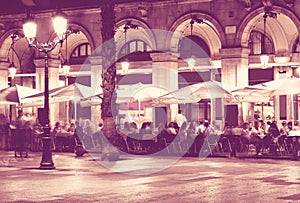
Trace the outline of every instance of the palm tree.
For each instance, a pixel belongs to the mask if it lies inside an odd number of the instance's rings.
[[[114,40],[114,24],[115,19],[114,8],[115,0],[103,0],[101,6],[102,10],[101,14],[102,20],[102,29],[101,31],[103,44],[101,52],[102,58],[103,71],[102,76],[102,81],[103,97],[101,105],[101,115],[103,122],[103,127],[102,131],[104,135],[111,144],[117,148],[121,150],[123,138],[120,135],[117,130],[115,121],[113,115],[114,108],[116,101],[116,97],[114,93],[115,88],[116,68],[115,63],[116,49]],[[111,147],[106,146],[106,150],[110,153],[117,150],[112,150]],[[111,159],[119,158],[115,157]]]

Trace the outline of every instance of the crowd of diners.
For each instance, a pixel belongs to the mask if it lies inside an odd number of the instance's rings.
[[[293,141],[289,134],[290,131],[298,127],[298,122],[286,121],[276,122],[275,117],[267,121],[259,120],[252,122],[246,122],[239,126],[231,126],[226,123],[222,129],[216,128],[213,122],[211,124],[208,120],[188,122],[184,116],[179,112],[179,116],[167,124],[161,123],[155,126],[153,122],[143,122],[140,127],[134,122],[127,120],[121,125],[116,126],[118,131],[124,139],[124,148],[128,151],[137,152],[142,151],[148,153],[158,152],[167,148],[173,145],[173,149],[168,149],[168,152],[186,152],[186,154],[196,155],[208,146],[214,144],[212,153],[216,151],[223,152],[229,152],[231,156],[236,156],[236,152],[241,152],[249,149],[249,145],[254,147],[256,156],[264,154],[274,154],[291,153],[293,149]],[[68,123],[57,121],[51,132],[53,139],[52,149],[58,151],[73,151],[75,146],[82,143],[86,149],[101,148],[102,141],[103,137],[101,133],[102,124],[96,125],[88,119],[82,119]],[[28,114],[23,114],[20,111],[17,119],[10,124],[4,115],[0,115],[0,149],[9,149],[9,145],[13,144],[12,133],[9,133],[9,129],[14,130],[20,129],[24,131],[26,129],[31,130],[31,140],[27,144],[41,144],[41,140],[37,143],[33,143],[35,136],[42,133],[43,129],[37,120]]]
[[[255,155],[259,156],[263,154],[270,154],[279,155],[283,153],[290,154],[293,147],[292,142],[292,138],[289,137],[289,132],[298,127],[298,123],[290,121],[283,121],[278,124],[273,117],[272,120],[265,121],[261,120],[257,120],[252,123],[246,122],[239,126],[231,126],[226,123],[222,129],[216,129],[215,126],[206,120],[197,122],[189,122],[185,121],[179,125],[174,121],[164,125],[160,123],[155,129],[152,122],[144,122],[139,130],[136,123],[132,122],[125,122],[124,127],[120,127],[119,130],[122,134],[125,140],[130,142],[135,141],[135,145],[129,145],[129,147],[138,146],[137,151],[146,148],[150,153],[157,152],[167,147],[172,143],[176,143],[179,147],[173,150],[186,150],[186,154],[197,154],[207,146],[215,144],[213,151],[225,152],[229,152],[232,157],[236,156],[236,153],[249,150],[250,145],[255,149]],[[215,139],[211,139],[211,137],[215,137]]]

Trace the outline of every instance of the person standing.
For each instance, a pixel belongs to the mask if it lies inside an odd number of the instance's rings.
[[[178,113],[175,117],[175,121],[180,128],[184,122],[188,122],[187,121],[186,117],[182,114],[181,108],[180,110],[179,108]]]

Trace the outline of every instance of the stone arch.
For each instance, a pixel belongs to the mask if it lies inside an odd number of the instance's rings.
[[[70,56],[73,50],[79,45],[83,43],[89,43],[93,51],[95,48],[95,44],[91,34],[88,32],[86,28],[78,24],[74,23],[70,22],[72,23],[68,23],[69,28],[70,28],[81,31],[79,33],[75,33],[68,36],[67,41],[68,39],[67,46],[67,57],[66,54],[66,48],[65,43],[66,45],[66,40],[63,41],[62,46],[61,46],[58,44],[53,51],[50,52],[50,57],[58,59],[60,50],[61,50],[63,56],[65,61],[66,57],[69,61],[70,60]],[[56,37],[56,35],[54,31],[50,36],[48,40],[49,41],[53,41]],[[38,53],[36,54],[40,54],[42,53]]]
[[[18,36],[18,38],[15,42],[14,47],[14,51],[12,51],[12,42],[11,35],[14,34],[21,34],[22,32],[20,28],[14,28],[9,30],[2,35],[0,39],[1,44],[0,49],[0,60],[12,62],[12,58],[13,58],[13,62],[17,70],[21,70],[22,65],[23,66],[27,68],[28,68],[29,59],[34,56],[34,52],[31,51],[29,46],[27,40],[21,36]]]
[[[81,32],[77,33],[74,33],[68,36],[67,46],[67,54],[68,54],[67,58],[70,59],[70,56],[73,50],[79,45],[85,43],[89,43],[91,47],[91,50],[95,50],[95,44],[92,35],[88,32],[86,28],[78,24],[74,23],[70,22],[72,23],[68,23],[68,26],[73,29],[75,30],[79,30]],[[58,46],[53,50],[51,55],[55,57],[58,57],[59,51],[61,49],[63,57],[66,57],[66,40],[64,40],[62,46],[63,47]],[[53,39],[56,37],[55,33],[54,33],[51,35],[51,39]]]
[[[178,52],[178,45],[180,40],[183,36],[187,36],[191,34],[190,27],[190,21],[192,17],[194,17],[205,20],[205,24],[197,25],[199,24],[194,24],[193,28],[193,32],[192,34],[197,36],[203,39],[209,47],[212,59],[218,58],[220,54],[219,51],[221,47],[225,45],[226,40],[225,38],[225,34],[221,26],[218,21],[209,15],[197,12],[193,12],[184,15],[180,17],[174,22],[170,28],[170,37],[169,35],[170,49],[174,52]]]
[[[291,46],[294,42],[296,37],[294,36],[298,35],[300,27],[300,23],[298,19],[294,13],[286,9],[281,7],[273,6],[271,11],[277,13],[277,19],[267,17],[266,34],[273,40],[275,51],[275,56],[281,56],[285,53],[292,53],[292,46]],[[263,20],[264,8],[262,7],[255,10],[248,15],[239,26],[236,36],[236,43],[241,45],[243,47],[248,47],[248,42],[251,31],[254,29],[258,30],[262,32],[263,30]]]
[[[21,30],[17,28],[13,29],[11,29],[7,31],[1,36],[0,41],[1,46],[0,47],[0,59],[3,61],[8,61],[9,54],[12,43],[11,36],[12,34],[17,32]]]
[[[117,52],[116,56],[118,56],[121,49],[125,42],[125,37],[123,28],[124,26],[127,22],[131,22],[133,24],[138,25],[138,29],[131,29],[127,30],[126,39],[127,42],[133,40],[141,40],[148,44],[150,46],[151,50],[156,50],[157,48],[156,39],[154,34],[148,25],[142,21],[135,18],[128,18],[120,20],[115,24],[116,29],[115,30],[115,36],[114,36],[116,44],[116,48]]]

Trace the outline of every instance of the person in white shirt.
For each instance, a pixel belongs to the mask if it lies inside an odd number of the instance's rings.
[[[181,110],[179,108],[178,113],[175,117],[175,121],[178,125],[180,128],[181,126],[184,122],[187,122],[187,120],[185,116],[183,115]]]
[[[264,131],[261,127],[260,129],[260,125],[259,121],[255,121],[254,124],[253,128],[252,128],[250,133],[251,137],[250,142],[255,145],[256,149],[256,155],[261,155],[262,143],[262,142],[264,135]]]
[[[200,134],[204,134],[205,129],[204,122],[205,121],[200,121],[198,126],[196,127],[195,132],[199,135]]]

